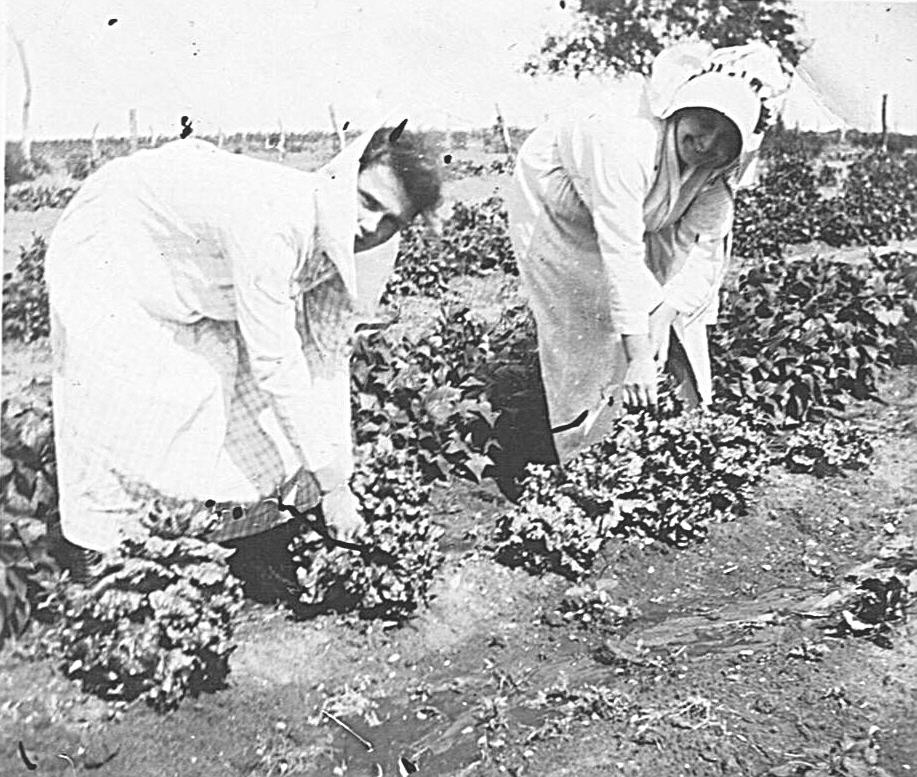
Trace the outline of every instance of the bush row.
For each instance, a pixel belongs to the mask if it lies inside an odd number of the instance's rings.
[[[436,298],[444,295],[451,279],[461,275],[482,275],[498,269],[513,275],[518,272],[508,232],[508,222],[502,199],[495,196],[482,202],[469,204],[456,202],[449,217],[443,223],[441,234],[433,235],[421,227],[411,226],[403,232],[393,273],[386,287],[383,301],[391,301],[400,296],[423,296]]]
[[[817,186],[836,182],[836,172],[826,166],[818,176],[805,155],[797,152],[781,152],[768,158],[768,171],[758,186],[737,192],[734,249],[736,255],[755,258],[779,256],[786,245],[807,243],[820,240],[833,247],[856,245],[884,245],[890,241],[910,238],[917,234],[917,160],[913,156],[876,152],[864,155],[851,163],[839,194],[831,197],[822,196]]]
[[[44,208],[64,208],[77,192],[77,188],[69,186],[57,187],[41,185],[37,186],[22,186],[15,189],[7,189],[5,193],[4,205],[5,211],[34,211]]]

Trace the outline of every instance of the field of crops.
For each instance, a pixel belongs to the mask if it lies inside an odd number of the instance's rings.
[[[758,185],[739,193],[733,259],[711,343],[716,402],[709,411],[687,413],[667,390],[658,415],[634,414],[562,471],[553,465],[532,320],[520,291],[502,200],[512,161],[483,149],[456,149],[449,163],[447,218],[440,236],[409,227],[383,300],[386,325],[357,333],[351,365],[357,492],[366,521],[364,553],[329,546],[297,522],[228,552],[178,509],[164,507],[145,518],[153,537],[123,546],[92,590],[58,580],[55,481],[44,255],[50,230],[84,173],[68,148],[42,177],[7,187],[3,298],[2,531],[0,538],[0,774],[92,771],[103,775],[717,775],[904,775],[917,772],[917,631],[908,620],[917,585],[917,154],[826,145],[815,150],[790,134],[769,148]],[[283,162],[309,169],[329,151],[303,142]]]

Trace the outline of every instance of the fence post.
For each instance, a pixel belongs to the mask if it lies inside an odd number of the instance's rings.
[[[32,91],[31,80],[23,42],[10,31],[17,49],[23,72],[24,86],[24,92],[22,112],[22,137],[20,147],[24,163],[28,165],[32,162],[31,149],[30,110]]]
[[[498,103],[495,103],[496,117],[496,121],[503,141],[505,153],[509,155],[513,154],[512,142]]]
[[[888,93],[882,95],[881,110],[881,126],[882,130],[881,143],[881,147],[883,151],[887,151],[887,143],[888,139],[887,126],[887,107]]]
[[[132,107],[129,111],[130,141],[130,152],[133,153],[138,150],[139,144],[136,109]]]
[[[340,128],[337,121],[333,104],[329,104],[328,109],[332,128],[337,138],[338,145],[336,151],[342,151],[346,144],[346,136],[345,131]]]

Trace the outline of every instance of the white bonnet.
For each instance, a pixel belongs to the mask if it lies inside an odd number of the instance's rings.
[[[764,108],[765,121],[773,121],[778,114],[791,77],[782,67],[777,52],[764,42],[756,41],[745,45],[715,49],[708,43],[692,43],[678,44],[662,51],[654,60],[649,85],[650,104],[655,115],[665,119],[680,109],[690,107],[707,107],[723,113],[736,124],[742,137],[743,153],[754,151],[761,144],[762,132],[759,123]]]

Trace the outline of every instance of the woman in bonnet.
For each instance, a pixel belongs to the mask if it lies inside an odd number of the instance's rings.
[[[765,127],[789,81],[774,51],[762,42],[716,50],[707,44],[682,44],[660,53],[639,95],[610,94],[559,117],[534,132],[519,151],[509,209],[511,232],[524,290],[536,321],[542,374],[556,450],[561,463],[608,432],[625,406],[655,407],[660,369],[665,363],[679,381],[679,391],[689,405],[705,404],[711,399],[711,379],[705,327],[715,320],[718,291],[723,278],[733,217],[733,188],[757,153]]]

